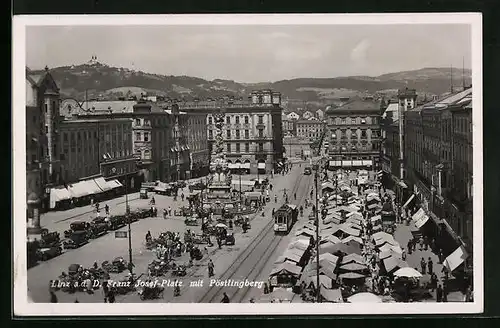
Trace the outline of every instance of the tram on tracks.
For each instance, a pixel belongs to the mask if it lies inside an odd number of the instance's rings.
[[[298,209],[296,205],[290,204],[284,204],[275,212],[274,217],[274,230],[275,234],[288,234],[294,224],[297,220],[298,216]]]

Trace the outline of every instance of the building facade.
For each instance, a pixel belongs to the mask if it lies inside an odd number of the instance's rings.
[[[471,246],[472,237],[472,114],[471,100],[472,96],[472,87],[418,107],[407,112],[405,126],[406,137],[405,141],[406,167],[410,187],[420,201],[424,208],[435,215],[439,225],[443,231],[447,231],[455,239],[459,239],[461,243]]]
[[[326,111],[327,123],[327,132],[325,141],[329,141],[329,168],[333,169],[341,167],[358,168],[364,167],[366,168],[377,169],[379,165],[381,133],[380,124],[380,103],[371,98],[367,98],[362,100],[353,100],[339,107],[331,107]]]
[[[282,128],[284,135],[295,135],[295,127],[294,122],[296,121],[288,119],[285,115],[282,115]]]
[[[322,122],[315,120],[298,120],[294,121],[295,131],[295,136],[303,138],[315,139],[319,138],[322,134],[324,130],[324,125]]]
[[[191,177],[193,178],[203,176],[209,174],[209,164],[210,158],[207,135],[207,120],[208,112],[194,109],[186,113],[188,117],[187,128],[188,139],[187,144],[189,149],[190,159],[189,158]]]
[[[107,180],[116,179],[123,184],[127,183],[129,188],[134,189],[138,182],[133,179],[137,174],[136,160],[133,153],[132,140],[132,125],[131,119],[122,118],[116,119],[111,117],[101,116],[89,119],[80,119],[76,114],[74,118],[68,118],[61,122],[60,129],[60,138],[58,142],[63,183],[71,183],[79,180],[96,176],[102,176]]]
[[[37,233],[40,229],[40,212],[48,209],[49,195],[47,188],[58,183],[60,179],[60,173],[58,157],[58,150],[56,146],[60,119],[58,113],[60,98],[59,89],[47,67],[44,72],[35,73],[26,67],[26,155],[27,191],[26,197],[27,203],[27,212],[28,232]]]
[[[224,113],[224,133],[223,133],[227,159],[230,164],[241,164],[241,167],[251,172],[268,173],[277,166],[277,161],[283,158],[283,137],[282,122],[281,94],[267,90],[251,93],[251,102],[245,101],[208,101],[182,104],[180,109],[188,112],[193,109],[202,109],[207,112],[207,135],[209,143],[213,143],[215,136],[215,120],[213,115],[221,108]]]

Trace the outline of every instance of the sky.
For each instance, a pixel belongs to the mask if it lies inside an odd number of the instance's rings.
[[[309,25],[267,26],[263,25],[229,26],[202,26],[198,25],[168,26],[27,26],[26,31],[26,65],[33,69],[83,64],[96,55],[99,62],[112,66],[129,68],[155,74],[193,76],[211,80],[218,78],[250,83],[306,77],[323,78],[358,75],[369,76],[428,67],[462,67],[463,60],[466,68],[471,68],[471,31],[469,25],[444,24],[440,25]]]

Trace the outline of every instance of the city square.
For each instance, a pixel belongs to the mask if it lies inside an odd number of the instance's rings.
[[[198,59],[209,65],[190,69],[193,53],[164,72],[153,55],[131,52],[135,64],[119,66],[123,58],[111,52],[95,32],[81,28],[70,32],[101,46],[104,60],[93,52],[82,64],[76,64],[82,57],[70,51],[60,63],[47,54],[37,59],[48,41],[66,29],[50,27],[27,30],[28,58],[26,65],[26,196],[26,253],[28,302],[33,303],[359,303],[473,303],[475,291],[473,193],[475,175],[473,161],[473,97],[470,47],[463,46],[470,27],[465,24],[454,30],[446,27],[426,27],[428,34],[456,33],[455,55],[442,54],[440,60],[392,57],[394,67],[380,59],[372,64],[381,68],[353,65],[367,59],[358,53],[370,48],[363,39],[352,45],[349,62],[325,73],[321,67],[311,72],[311,78],[283,79],[310,73],[299,64],[274,63],[276,70],[232,68],[234,79],[277,82],[244,83],[221,79],[230,75],[223,65],[212,71],[218,60]],[[176,26],[150,30],[155,35],[178,35],[179,31],[196,40],[200,34],[226,35],[230,39],[249,34],[255,38],[271,35],[290,47],[285,26],[277,33],[262,25],[258,33],[238,27],[233,32],[218,26],[215,32]],[[382,25],[367,32],[373,40],[400,33],[392,27]],[[115,26],[104,34],[126,35]],[[213,46],[216,56],[234,56]],[[333,30],[309,27],[320,35]],[[448,59],[455,67],[436,67]],[[143,40],[144,47],[157,48],[148,40]],[[219,75],[207,80],[193,77]],[[314,63],[299,56],[306,66]],[[328,74],[348,77],[322,78]]]

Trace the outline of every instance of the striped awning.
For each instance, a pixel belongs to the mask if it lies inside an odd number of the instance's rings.
[[[264,163],[258,163],[258,169],[265,169],[266,168],[266,164]]]

